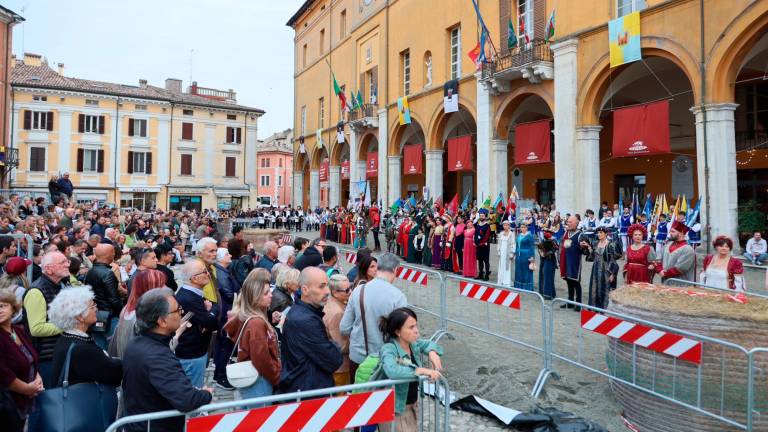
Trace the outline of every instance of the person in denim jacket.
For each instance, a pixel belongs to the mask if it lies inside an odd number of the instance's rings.
[[[391,312],[388,317],[381,319],[379,328],[384,335],[386,343],[382,347],[379,354],[382,372],[389,379],[407,379],[425,375],[431,382],[440,378],[442,366],[440,357],[443,353],[443,349],[435,343],[425,339],[419,339],[420,335],[416,315],[410,308],[402,307]],[[395,420],[396,432],[416,431],[418,427],[417,405],[419,381],[409,383],[395,385]],[[422,366],[421,359],[422,354],[426,354],[435,369],[426,368]],[[379,424],[380,430],[390,429]]]

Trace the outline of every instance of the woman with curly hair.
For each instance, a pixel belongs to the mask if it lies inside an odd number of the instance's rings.
[[[642,225],[637,223],[630,226],[628,230],[628,234],[631,238],[631,244],[627,247],[626,254],[627,260],[623,269],[624,280],[627,285],[636,282],[651,282],[654,266],[653,262],[657,259],[654,249],[649,245],[644,243],[644,240],[647,236],[647,229]]]

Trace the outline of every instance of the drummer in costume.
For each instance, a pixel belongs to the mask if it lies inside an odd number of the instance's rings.
[[[669,226],[666,215],[662,213],[659,217],[659,221],[657,225],[655,239],[656,246],[655,244],[656,253],[657,257],[661,257],[663,253],[669,230]]]
[[[629,243],[628,234],[629,227],[634,223],[634,219],[630,213],[630,209],[628,207],[624,207],[623,212],[619,219],[619,231],[621,242],[622,251],[626,251],[627,247]]]
[[[670,229],[668,235],[669,242],[664,248],[661,263],[656,262],[656,269],[662,278],[662,282],[668,279],[674,278],[686,280],[691,282],[695,281],[695,273],[696,257],[693,248],[689,245],[685,239],[685,235],[689,230],[688,226],[678,221],[674,221]]]

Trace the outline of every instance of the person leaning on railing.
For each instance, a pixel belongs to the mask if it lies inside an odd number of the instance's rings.
[[[420,334],[415,312],[411,308],[404,307],[393,310],[387,317],[380,319],[379,328],[386,339],[379,352],[381,369],[385,377],[389,379],[409,379],[425,375],[431,382],[440,378],[442,366],[440,357],[443,353],[443,348],[431,341],[419,338]],[[418,412],[419,384],[417,380],[409,383],[395,385],[395,430],[399,432],[414,431],[418,430]],[[433,369],[422,367],[421,354],[426,354],[432,364]],[[379,425],[379,430],[391,430],[387,426]]]

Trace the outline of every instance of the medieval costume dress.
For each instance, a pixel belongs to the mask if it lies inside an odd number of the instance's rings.
[[[538,249],[540,258],[539,281],[538,286],[540,294],[547,300],[555,298],[556,294],[554,278],[557,265],[557,259],[558,243],[553,237],[551,233],[545,233],[543,241],[538,245]]]
[[[457,264],[457,268],[453,270],[456,272],[454,273],[461,274],[463,263],[464,233],[465,225],[464,223],[458,223],[455,225],[454,244],[454,248],[455,260],[454,260]]]
[[[455,231],[449,217],[444,216],[445,223],[443,228],[444,236],[444,242],[442,252],[442,260],[441,269],[447,271],[453,271],[453,264],[452,260],[453,254],[453,246]]]
[[[593,262],[590,278],[590,282],[588,302],[589,305],[605,309],[608,304],[608,293],[616,288],[619,268],[616,260],[621,258],[621,253],[618,245],[609,239],[603,244],[598,240],[592,246],[587,257],[587,261]]]
[[[514,287],[531,291],[533,290],[533,270],[531,267],[531,263],[534,258],[535,250],[535,240],[533,234],[529,231],[518,234],[516,240],[515,270],[514,279]]]
[[[342,244],[348,244],[348,240],[349,234],[348,236],[349,226],[349,221],[348,216],[344,216],[341,229],[339,242]]]
[[[474,243],[474,238],[475,230],[474,226],[464,228],[464,236],[463,259],[462,276],[470,278],[476,278],[477,274],[476,247]]]
[[[671,228],[677,231],[682,235],[678,239],[667,244],[664,248],[664,252],[662,256],[662,262],[656,264],[657,273],[663,271],[662,282],[668,279],[674,278],[689,281],[695,281],[695,270],[696,258],[694,250],[687,242],[684,237],[689,228],[681,222],[674,221]]]
[[[432,245],[432,259],[431,266],[434,268],[439,269],[441,268],[442,260],[441,254],[443,242],[444,229],[442,225],[438,224],[434,229]]]
[[[432,235],[435,227],[431,224],[431,220],[428,220],[428,222],[424,224],[425,246],[424,249],[421,264],[428,267],[431,266],[432,260]]]
[[[642,243],[638,249],[633,242],[626,249],[626,262],[623,268],[624,281],[627,285],[636,282],[644,282],[648,283],[652,281],[652,271],[648,268],[656,259],[654,248],[647,244]],[[629,227],[627,235],[630,239],[636,231],[640,231],[645,239],[647,235],[646,228],[640,223],[636,223]]]
[[[508,286],[512,285],[512,272],[516,247],[516,240],[514,232],[510,231],[502,231],[497,234],[497,248],[498,259],[497,282],[499,285]],[[505,220],[504,224],[509,224],[509,222]]]
[[[399,251],[402,257],[407,256],[408,245],[407,245],[409,226],[409,218],[406,217],[400,225],[398,229],[398,240],[397,242],[399,247]]]
[[[704,260],[703,265],[703,270],[700,275],[700,282],[705,285],[725,289],[729,289],[737,291],[746,291],[743,275],[744,269],[742,261],[732,256],[729,259],[725,268],[713,266],[714,255],[707,255]]]
[[[481,218],[475,226],[474,243],[476,247],[476,253],[478,265],[478,274],[477,278],[483,280],[489,280],[490,274],[490,266],[489,262],[490,254],[490,247],[489,243],[490,235],[490,227],[486,220]],[[486,209],[480,209],[479,213],[482,215],[488,213]]]

